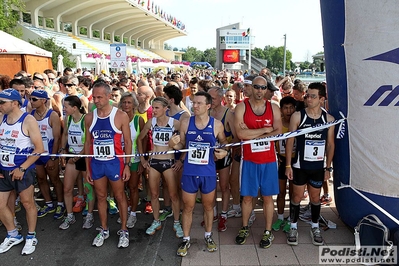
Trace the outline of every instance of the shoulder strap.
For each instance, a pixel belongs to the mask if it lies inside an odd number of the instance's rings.
[[[135,114],[133,121],[134,126],[136,130],[136,132],[139,132],[140,131],[139,124],[139,120],[140,116],[136,115]]]

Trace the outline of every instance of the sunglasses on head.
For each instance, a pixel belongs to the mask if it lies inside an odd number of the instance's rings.
[[[266,90],[267,89],[267,85],[263,85],[253,84],[253,86],[252,84],[253,88],[257,89]]]

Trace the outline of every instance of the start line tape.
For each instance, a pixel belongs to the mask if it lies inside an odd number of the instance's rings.
[[[340,124],[338,131],[337,138],[342,138],[344,134],[345,128],[344,123],[346,119],[340,111],[342,118],[338,120],[336,120],[322,124],[319,124],[308,128],[302,129],[298,129],[294,131],[280,134],[263,138],[256,139],[221,145],[216,146],[207,148],[207,149],[211,149],[228,147],[241,146],[241,145],[267,141],[275,141],[295,137],[328,128],[335,125]],[[27,154],[3,153],[0,152],[0,155],[7,155],[30,156],[41,156],[64,157],[94,157],[99,158],[108,156],[85,155],[73,154],[53,154],[47,153],[35,154],[37,153]],[[173,154],[178,153],[187,152],[191,150],[198,150],[194,148],[189,149],[173,150],[168,151],[154,152],[140,154],[122,155],[115,155],[112,157],[119,157],[123,158],[128,157],[135,157],[156,155]]]

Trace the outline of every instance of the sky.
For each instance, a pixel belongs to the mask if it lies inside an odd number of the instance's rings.
[[[278,47],[284,45],[284,33],[287,37],[286,41],[287,49],[293,54],[292,62],[312,61],[312,56],[317,53],[323,51],[323,42],[320,9],[320,0],[245,0],[241,1],[237,0],[156,0],[153,4],[161,6],[165,12],[170,14],[180,20],[186,25],[188,36],[176,38],[166,41],[168,44],[178,48],[194,47],[203,51],[209,48],[216,47],[216,28],[236,23],[241,23],[241,29],[251,28],[251,35],[255,36],[254,41],[254,46],[262,49],[267,45]]]

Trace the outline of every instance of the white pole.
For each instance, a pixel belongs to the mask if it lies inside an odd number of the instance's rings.
[[[249,37],[249,54],[248,65],[248,70],[250,75],[251,71],[251,35],[247,36]]]
[[[285,76],[286,64],[286,34],[284,34],[284,54],[283,69],[283,76]]]

